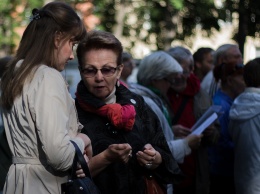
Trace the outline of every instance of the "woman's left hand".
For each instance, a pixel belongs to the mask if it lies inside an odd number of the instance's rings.
[[[151,144],[146,144],[144,147],[143,151],[139,151],[136,153],[137,159],[140,165],[143,166],[148,169],[154,169],[158,167],[161,163],[162,161],[161,154],[153,148]]]
[[[77,169],[76,173],[77,177],[82,178],[86,177],[85,176],[84,171],[83,173],[83,169],[82,169],[80,164],[77,164]],[[89,159],[87,155],[85,154],[83,155],[86,162],[88,163],[89,161]]]

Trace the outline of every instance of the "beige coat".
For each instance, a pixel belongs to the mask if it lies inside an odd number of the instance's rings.
[[[13,157],[13,164],[10,168],[6,180],[3,194],[61,194],[60,184],[67,181],[67,171],[72,165],[75,150],[70,141],[72,139],[78,144],[81,150],[83,150],[84,144],[82,140],[75,137],[78,132],[78,127],[77,116],[75,110],[74,101],[68,92],[66,84],[61,74],[56,70],[45,65],[41,65],[36,72],[31,82],[25,85],[21,96],[16,99],[12,108],[10,111],[4,111],[3,118],[8,141]]]

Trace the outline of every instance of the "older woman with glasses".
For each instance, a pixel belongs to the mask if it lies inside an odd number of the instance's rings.
[[[110,33],[101,31],[93,31],[88,34],[87,39],[78,45],[77,52],[80,73],[82,79],[78,85],[76,95],[76,106],[80,122],[84,125],[82,132],[88,134],[92,143],[93,153],[93,157],[89,162],[89,167],[95,182],[103,194],[127,193],[132,194],[144,194],[146,192],[146,177],[150,176],[155,177],[158,183],[168,183],[174,181],[179,171],[178,165],[172,156],[161,128],[160,122],[155,114],[144,102],[142,97],[131,92],[119,81],[123,67],[122,62],[122,46],[119,40]]]

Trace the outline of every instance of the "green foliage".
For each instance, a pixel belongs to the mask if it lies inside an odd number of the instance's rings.
[[[1,0],[0,3],[0,43],[1,41],[0,49],[5,51],[8,55],[13,53],[15,47],[18,43],[21,36],[17,34],[15,30],[16,28],[26,26],[29,22],[29,17],[31,13],[32,8],[40,8],[43,4],[43,0],[29,0],[22,2],[19,0]]]
[[[176,9],[179,10],[183,9],[184,3],[184,1],[182,0],[170,0],[171,5]]]
[[[97,4],[95,4],[95,9],[93,14],[98,16],[102,22],[100,23],[102,23],[99,27],[100,30],[104,30],[107,31],[112,32],[112,29],[116,22],[115,19],[115,12],[116,14],[115,6],[115,2],[113,1],[105,0],[103,1],[99,1],[93,2]]]
[[[129,0],[113,1],[108,1],[104,0],[102,1],[95,1],[94,3],[96,7],[95,11],[99,16],[101,20],[101,24],[100,28],[108,31],[113,32],[113,28],[116,24],[115,14],[116,12],[116,3],[120,3],[126,6],[132,6],[132,14],[126,14],[124,21],[127,21],[133,13],[138,19],[134,25],[129,25],[125,22],[123,29],[123,37],[130,37],[130,30],[135,31],[136,36],[139,40],[149,44],[153,35],[156,34],[157,36],[156,44],[158,49],[163,49],[175,39],[183,40],[188,37],[194,34],[194,30],[199,23],[202,31],[204,31],[209,37],[213,29],[219,30],[219,20],[226,20],[226,13],[224,9],[218,8],[214,5],[214,0],[153,0],[133,1]],[[147,32],[145,35],[142,33],[145,29]]]
[[[127,38],[131,47],[135,45],[137,41],[141,41],[147,44],[151,44],[155,42],[157,49],[165,49],[175,39],[184,40],[193,35],[195,29],[200,29],[204,36],[211,36],[213,30],[220,30],[220,21],[227,21],[232,22],[232,14],[237,12],[240,16],[240,27],[234,31],[234,38],[243,45],[243,36],[248,35],[246,36],[260,37],[260,0],[234,0],[226,1],[222,0],[222,5],[215,6],[215,0],[85,0],[94,3],[93,14],[100,18],[101,22],[97,28],[103,30],[115,33],[115,25],[121,25],[122,32],[121,36]],[[40,8],[43,4],[45,0],[26,0],[21,2],[20,0],[0,0],[0,40],[2,49],[8,47],[12,49],[15,44],[16,36],[14,29],[20,26],[27,26],[32,8]],[[128,8],[126,13],[119,19],[123,19],[123,25],[117,23],[120,5]],[[16,13],[16,18],[12,16],[18,6],[24,6],[24,10],[20,13]],[[84,0],[64,0],[65,2],[72,3],[82,2]],[[134,17],[138,18],[134,23],[128,22]],[[153,40],[155,36],[156,41]]]

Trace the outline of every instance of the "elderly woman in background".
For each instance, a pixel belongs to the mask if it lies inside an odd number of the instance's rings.
[[[191,149],[197,149],[200,143],[201,136],[194,135],[190,135],[182,139],[175,140],[174,135],[172,129],[171,117],[169,105],[169,102],[167,98],[167,92],[171,86],[172,82],[171,81],[172,78],[182,73],[182,68],[179,63],[164,51],[157,51],[147,56],[141,60],[139,67],[139,71],[137,75],[138,84],[130,84],[129,87],[130,90],[144,97],[145,102],[149,105],[159,118],[167,141],[170,149],[174,157],[178,163],[182,163],[185,156],[191,153]],[[177,125],[173,128],[186,128],[181,125]],[[173,193],[170,186],[168,188],[168,194]]]
[[[142,97],[129,91],[124,85],[120,84],[119,79],[123,68],[122,61],[122,46],[119,40],[115,36],[110,33],[101,31],[93,31],[88,34],[87,39],[79,44],[77,50],[77,54],[79,62],[79,68],[82,79],[78,85],[76,96],[76,106],[78,113],[80,122],[85,126],[82,132],[88,134],[92,143],[93,153],[93,157],[89,162],[89,166],[95,182],[103,194],[127,193],[132,194],[144,194],[146,190],[145,183],[145,175],[149,174],[153,176],[162,183],[168,183],[174,181],[179,170],[177,163],[173,158],[170,151],[161,128],[160,122],[155,114],[144,101]]]
[[[168,93],[168,98],[170,102],[172,110],[174,114],[173,121],[173,125],[182,125],[189,129],[195,124],[195,123],[211,105],[211,100],[205,91],[200,89],[200,81],[193,73],[194,66],[193,55],[187,48],[179,46],[168,49],[168,53],[183,67],[183,73],[175,76],[170,79],[172,83]],[[197,150],[192,150],[191,154],[185,157],[184,162],[180,166],[186,177],[180,184],[176,185],[174,193],[179,194],[208,194],[209,188],[209,168],[207,150],[208,152],[208,146],[215,143],[219,134],[215,126],[212,125],[203,132],[203,137],[200,145]],[[173,129],[174,135],[179,138],[185,138],[192,132],[184,128]]]

